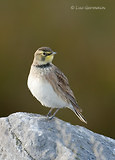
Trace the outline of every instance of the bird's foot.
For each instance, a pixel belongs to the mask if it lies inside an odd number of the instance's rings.
[[[55,112],[54,112],[52,116],[51,113],[53,109],[54,108],[51,108],[47,115],[47,118],[50,120],[54,118],[56,114],[59,110],[59,108],[57,108]]]

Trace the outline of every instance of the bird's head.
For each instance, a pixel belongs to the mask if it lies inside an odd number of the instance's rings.
[[[48,47],[42,47],[40,48],[35,52],[34,57],[34,64],[39,65],[43,65],[49,63],[51,63],[54,57],[54,54],[56,54],[56,52],[53,52],[52,49],[51,49]]]

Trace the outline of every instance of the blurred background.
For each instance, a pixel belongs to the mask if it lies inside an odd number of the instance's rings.
[[[56,116],[61,119],[75,125],[81,125],[93,131],[110,137],[115,138],[115,10],[114,8],[115,4],[114,0],[103,0],[98,1],[92,0],[84,0],[80,1],[72,0],[71,1],[63,0],[58,1],[54,0],[47,1],[43,0],[33,0],[35,1],[27,0],[21,1],[9,0],[1,0],[0,3],[0,117],[3,117],[15,112],[31,112],[46,115],[49,109],[44,107],[32,96],[27,87],[27,79],[32,61],[34,52],[41,46],[48,46],[58,53],[55,57],[53,63],[63,71],[68,78],[71,87],[75,95],[79,105],[83,110],[84,115],[88,121],[88,125],[83,124],[74,114],[73,112],[68,109],[63,109],[58,112]],[[76,10],[75,6],[87,6],[103,6],[107,8],[104,10]]]

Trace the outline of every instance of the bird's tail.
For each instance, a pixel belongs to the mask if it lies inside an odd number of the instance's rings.
[[[73,106],[73,110],[74,112],[78,117],[81,121],[87,124],[87,122],[85,118],[81,113],[79,109],[75,106]]]

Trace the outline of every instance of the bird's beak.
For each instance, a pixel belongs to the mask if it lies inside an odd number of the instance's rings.
[[[54,54],[58,54],[55,52],[51,53]]]

